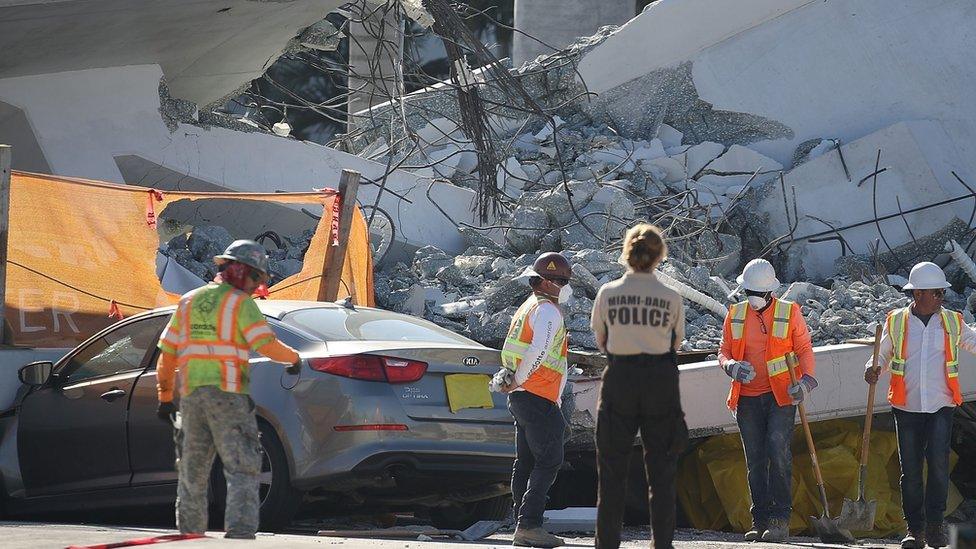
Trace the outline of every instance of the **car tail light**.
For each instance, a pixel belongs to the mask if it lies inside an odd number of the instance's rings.
[[[355,379],[371,381],[386,381],[390,383],[407,383],[416,381],[422,378],[426,371],[428,365],[424,362],[364,354],[309,359],[309,364],[311,368],[318,371]]]

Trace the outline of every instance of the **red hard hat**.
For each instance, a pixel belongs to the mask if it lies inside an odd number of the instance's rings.
[[[571,266],[566,257],[557,252],[548,252],[540,255],[533,264],[532,269],[537,275],[546,278],[561,278],[570,279],[573,275]]]

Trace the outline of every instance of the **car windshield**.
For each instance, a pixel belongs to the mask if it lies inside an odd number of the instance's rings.
[[[478,346],[478,343],[422,319],[380,310],[335,308],[314,308],[298,310],[287,314],[281,320],[326,341],[356,340],[401,341],[447,343]]]

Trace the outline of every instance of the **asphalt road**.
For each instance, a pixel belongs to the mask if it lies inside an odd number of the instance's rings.
[[[321,537],[309,535],[259,533],[256,541],[224,540],[220,532],[212,532],[202,539],[176,541],[164,544],[167,549],[189,549],[198,547],[297,548],[305,547],[391,549],[395,548],[438,549],[451,547],[494,548],[511,545],[511,534],[498,534],[480,542],[468,542],[445,540],[420,541],[416,540],[389,540]],[[60,524],[36,522],[0,522],[0,546],[8,549],[19,548],[63,548],[73,546],[81,547],[175,534],[175,530],[159,528]],[[690,530],[680,530],[674,545],[678,549],[726,549],[751,545],[742,542],[739,534]],[[628,548],[649,547],[649,532],[647,528],[627,528],[622,546]],[[802,547],[843,547],[823,544],[812,538],[795,538],[788,544],[756,544],[757,549],[784,549]],[[593,547],[594,541],[592,537],[563,536],[569,547]],[[858,547],[894,549],[898,547],[897,540],[874,540],[861,543]]]

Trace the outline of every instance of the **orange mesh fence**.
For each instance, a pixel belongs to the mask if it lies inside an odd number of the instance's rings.
[[[270,299],[317,300],[328,255],[333,250],[332,220],[335,192],[285,193],[220,193],[156,192],[145,188],[13,171],[11,179],[6,301],[6,314],[15,344],[36,347],[71,347],[115,321],[108,314],[115,307],[124,316],[175,303],[179,296],[164,291],[156,274],[156,254],[160,244],[153,217],[178,200],[225,199],[264,201],[282,204],[321,204],[323,211],[300,272],[270,287]],[[337,298],[352,296],[357,304],[374,304],[371,253],[365,221],[357,208],[352,225]]]

